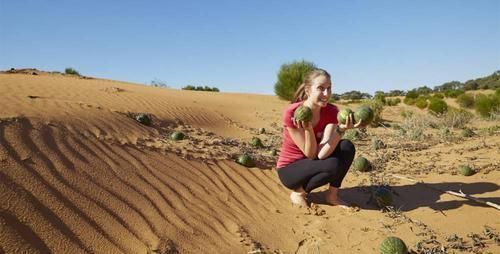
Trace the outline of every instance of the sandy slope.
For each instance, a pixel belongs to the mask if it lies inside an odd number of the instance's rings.
[[[280,185],[274,167],[274,158],[268,152],[279,145],[281,111],[288,104],[272,96],[184,91],[148,87],[107,80],[82,78],[42,73],[35,75],[0,73],[0,253],[86,253],[257,253],[259,249],[269,253],[377,253],[379,243],[387,235],[398,235],[416,251],[415,243],[430,239],[446,245],[446,237],[457,233],[471,247],[472,240],[466,236],[471,232],[483,236],[484,225],[500,231],[499,211],[463,199],[440,193],[424,185],[393,179],[382,181],[391,183],[400,212],[384,213],[368,202],[370,185],[386,173],[396,173],[423,180],[435,188],[459,190],[500,204],[499,169],[500,139],[498,133],[457,141],[435,142],[423,147],[399,139],[392,129],[368,129],[368,135],[382,137],[389,145],[387,149],[372,151],[368,139],[355,142],[359,153],[379,162],[379,170],[370,174],[351,173],[347,177],[342,195],[361,207],[359,211],[323,205],[319,191],[310,197],[318,204],[311,209],[293,208],[288,201],[288,191]],[[233,162],[240,151],[249,151],[260,161],[257,168],[245,168]],[[480,172],[470,178],[453,174],[456,164],[471,162]],[[266,128],[266,134],[259,134],[267,147],[256,151],[246,144],[260,126]],[[155,121],[152,127],[143,126],[130,117],[141,112],[152,114]],[[500,253],[500,248],[492,239],[482,239],[486,246],[478,251]],[[169,141],[168,136],[174,130],[185,131],[189,139],[178,142]],[[398,122],[398,107],[387,110],[384,117]],[[427,246],[436,246],[431,240]]]

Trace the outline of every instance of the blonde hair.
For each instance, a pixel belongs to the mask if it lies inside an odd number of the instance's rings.
[[[295,93],[293,98],[292,103],[303,101],[307,99],[308,97],[306,91],[311,88],[312,84],[312,82],[316,77],[323,76],[329,80],[331,83],[331,77],[329,73],[325,70],[321,69],[318,68],[313,70],[306,74],[306,77],[304,78],[304,82],[298,87]]]

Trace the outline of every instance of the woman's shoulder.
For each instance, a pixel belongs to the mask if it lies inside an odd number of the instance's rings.
[[[334,111],[338,112],[339,110],[337,106],[333,104],[329,103],[328,103],[326,107],[327,111],[330,112]]]
[[[291,112],[295,111],[295,109],[299,107],[302,103],[303,102],[294,102],[296,103],[292,103],[288,105],[285,109],[285,112]]]

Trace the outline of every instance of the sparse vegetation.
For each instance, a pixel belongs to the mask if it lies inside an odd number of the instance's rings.
[[[220,90],[216,87],[200,86],[196,86],[188,85],[180,89],[184,90],[188,90],[201,91],[215,92],[219,92]]]
[[[155,87],[166,88],[171,88],[163,81],[158,80],[155,80],[151,81],[151,86]]]
[[[475,110],[483,117],[490,118],[497,118],[495,117],[500,111],[500,96],[498,96],[496,92],[495,94],[490,95],[478,94],[476,97],[474,105]]]

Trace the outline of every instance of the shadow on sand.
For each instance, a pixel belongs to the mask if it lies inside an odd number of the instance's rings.
[[[454,182],[449,182],[445,183],[419,183],[410,185],[396,186],[391,186],[393,195],[393,204],[394,208],[404,211],[410,211],[422,207],[428,207],[435,210],[446,210],[455,209],[465,205],[485,207],[490,206],[455,196],[456,200],[446,201],[440,201],[442,195],[453,197],[452,195],[441,192],[435,189],[446,191],[458,191],[462,190],[464,193],[480,199],[486,201],[492,202],[496,204],[500,204],[500,197],[483,196],[479,198],[477,195],[499,190],[499,185],[495,183],[487,182],[468,183]],[[358,186],[356,187],[344,188],[340,190],[340,194],[341,198],[357,206],[362,209],[371,210],[380,210],[373,202],[369,202],[371,195],[369,191],[370,186]],[[308,200],[313,203],[320,204],[327,204],[324,199],[323,192],[314,192],[309,194]]]

